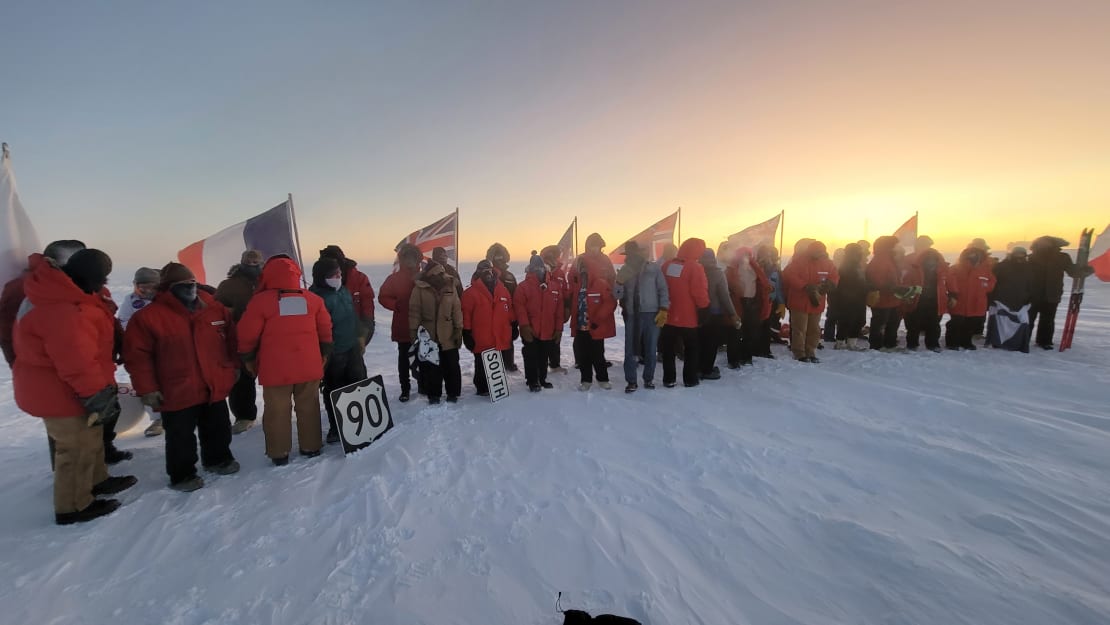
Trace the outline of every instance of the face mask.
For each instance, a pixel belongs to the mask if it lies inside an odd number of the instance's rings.
[[[342,285],[342,278],[338,277],[333,278],[327,278],[325,281],[328,286],[336,290],[338,290]]]
[[[182,284],[178,284],[171,287],[171,293],[183,303],[188,306],[197,300],[197,285],[194,283],[184,283]]]

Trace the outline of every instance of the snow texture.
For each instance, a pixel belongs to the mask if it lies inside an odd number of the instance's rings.
[[[606,341],[615,390],[576,391],[577,371],[551,377],[556,389],[530,395],[516,373],[511,397],[495,405],[472,394],[473,358],[463,357],[465,393],[459,405],[399,404],[388,311],[379,311],[378,333],[366,354],[371,374],[384,374],[397,427],[370,447],[345,459],[336,445],[318,459],[293,458],[289,466],[274,468],[264,456],[261,426],[234,438],[233,450],[244,469],[234,476],[205,475],[206,487],[189,495],[167,489],[161,438],[143,439],[142,424],[120,438],[136,458],[113,469],[140,478],[115,514],[87,525],[53,526],[51,480],[43,426],[14,407],[8,371],[0,373],[0,561],[0,612],[7,623],[312,624],[555,624],[554,595],[564,592],[563,606],[626,615],[654,625],[1091,624],[1110,622],[1110,368],[1110,285],[1091,285],[1072,351],[1023,354],[997,351],[893,354],[822,351],[822,365],[795,364],[784,352],[699,387],[622,393],[622,339]],[[565,338],[562,361],[570,366],[570,341]]]

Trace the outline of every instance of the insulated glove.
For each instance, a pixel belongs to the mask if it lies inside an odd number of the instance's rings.
[[[464,329],[462,339],[464,345],[468,351],[474,352],[476,344],[471,331]]]
[[[655,323],[657,327],[661,328],[667,323],[668,317],[668,310],[665,308],[661,308],[657,313],[655,317]]]
[[[88,419],[87,424],[92,427],[118,419],[121,411],[118,398],[118,388],[114,385],[108,385],[92,396],[87,398],[79,398],[87,412]]]
[[[512,329],[511,340],[514,341],[520,336],[519,327],[517,322],[512,322]]]
[[[141,400],[142,404],[150,407],[153,411],[158,411],[161,407],[164,397],[160,391],[156,391],[142,395]]]
[[[531,326],[523,325],[525,326],[519,326],[519,332],[520,336],[524,343],[532,343],[535,339]]]
[[[809,284],[811,285],[806,285],[805,289],[810,303],[815,307],[820,305],[820,293],[818,285]]]

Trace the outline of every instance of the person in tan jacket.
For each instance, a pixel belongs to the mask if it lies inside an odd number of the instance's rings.
[[[438,350],[438,354],[431,357],[423,357],[428,351],[418,346],[420,373],[430,404],[438,404],[445,385],[448,402],[455,403],[461,393],[461,372],[459,364],[459,349],[462,343],[463,319],[461,304],[452,277],[448,275],[442,265],[432,262],[417,279],[409,301],[409,326],[411,343],[418,344],[422,340],[432,343]],[[421,327],[425,330],[427,337],[420,336]]]

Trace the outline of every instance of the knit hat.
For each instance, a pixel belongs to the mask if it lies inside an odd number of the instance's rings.
[[[915,242],[915,246],[924,247],[928,248],[934,245],[934,240],[927,235],[922,235],[917,238]]]
[[[1010,252],[1010,256],[1021,256],[1023,257],[1028,255],[1026,248],[1022,246],[1014,246]]]
[[[262,253],[257,250],[245,250],[241,256],[241,264],[248,264],[261,265],[264,260]]]
[[[170,289],[173,285],[184,282],[195,281],[195,276],[189,268],[182,264],[174,262],[170,262],[163,267],[161,271],[161,279],[158,287],[159,291],[165,291]]]
[[[639,244],[634,240],[628,240],[624,245],[622,254],[626,256],[633,254],[642,253],[643,251]],[[604,242],[601,243],[604,245]]]
[[[313,285],[320,287],[326,286],[326,279],[340,270],[339,261],[331,257],[322,257],[312,266]]]
[[[535,250],[533,250],[525,273],[546,272],[546,265],[542,259]]]
[[[324,249],[320,250],[320,257],[329,257],[341,262],[347,258],[339,246],[333,244],[325,247]]]
[[[558,265],[558,263],[562,255],[562,249],[556,245],[549,245],[541,249],[540,254],[541,256],[548,265],[553,267]]]
[[[112,269],[112,261],[106,253],[96,249],[82,249],[74,253],[62,269],[81,290],[90,294],[98,292],[106,284],[108,276]]]
[[[160,272],[155,269],[147,267],[142,267],[136,271],[133,282],[135,284],[157,284],[160,280]]]
[[[600,234],[596,233],[592,233],[586,238],[585,245],[586,249],[590,249],[592,247],[603,248],[607,245],[605,241]]]
[[[988,252],[991,248],[987,244],[983,238],[974,238],[967,247],[977,249],[983,252]]]

